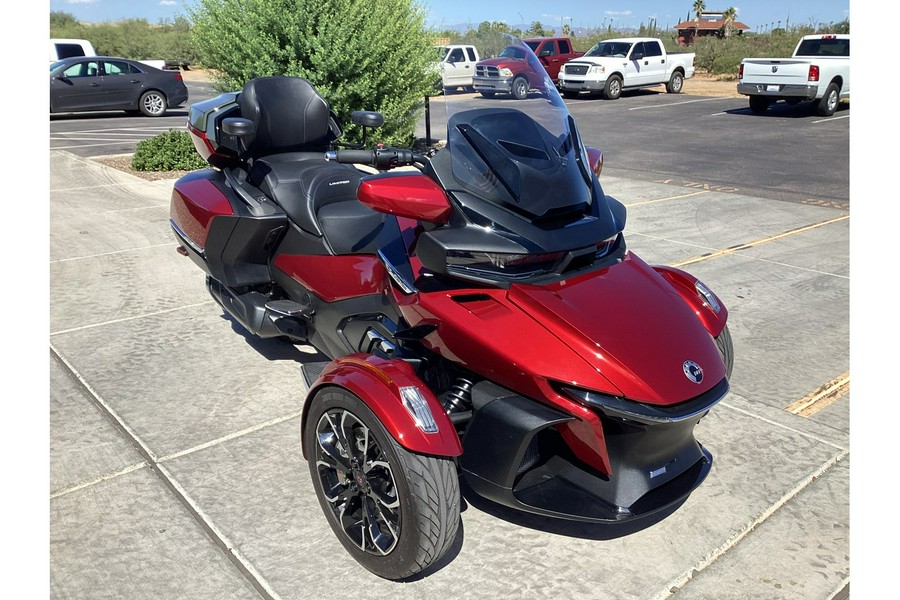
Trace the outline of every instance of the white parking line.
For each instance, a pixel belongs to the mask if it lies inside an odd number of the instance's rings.
[[[52,150],[63,150],[75,148],[86,148],[91,147],[106,146],[117,145],[121,144],[122,140],[116,140],[118,141],[113,141],[103,144],[84,144],[80,145],[56,146],[50,149]]]
[[[815,121],[811,122],[814,124],[822,123],[827,122],[843,119],[849,118],[851,116],[849,115],[843,115],[841,116],[828,118]]]
[[[658,105],[634,107],[627,110],[631,111],[649,109],[660,108],[664,108],[672,106],[694,103],[711,101],[720,100],[724,99],[720,97],[714,97],[712,98],[706,98],[695,100],[691,100]]]

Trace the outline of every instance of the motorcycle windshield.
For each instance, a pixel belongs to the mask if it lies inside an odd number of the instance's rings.
[[[526,79],[529,90],[525,99],[486,98],[450,93],[444,95],[447,117],[447,141],[453,176],[465,190],[532,220],[554,217],[588,209],[592,201],[592,176],[584,147],[569,111],[539,59],[527,44],[510,36],[504,36],[506,45],[476,73],[488,72],[514,86],[519,79]]]

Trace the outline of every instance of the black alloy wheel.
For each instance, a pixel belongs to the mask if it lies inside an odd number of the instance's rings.
[[[460,495],[456,467],[451,459],[413,454],[400,446],[387,432],[375,415],[358,397],[340,388],[325,388],[313,398],[305,427],[304,443],[315,490],[330,526],[346,550],[363,566],[380,577],[394,580],[407,578],[426,568],[445,554],[453,542],[459,525]]]

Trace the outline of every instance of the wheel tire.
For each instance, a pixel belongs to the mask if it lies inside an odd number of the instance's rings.
[[[455,538],[460,518],[460,494],[458,476],[454,462],[448,458],[414,454],[402,448],[386,430],[371,410],[356,396],[341,388],[331,387],[320,391],[312,400],[305,427],[304,444],[314,488],[327,521],[343,546],[366,569],[385,579],[396,580],[408,578],[431,565],[446,553]]]
[[[767,112],[768,108],[771,103],[769,99],[765,97],[759,96],[749,96],[749,106],[752,112],[756,114],[763,114]]]
[[[615,100],[620,97],[622,89],[622,78],[616,75],[613,75],[607,79],[604,91],[604,97],[609,100]]]
[[[726,378],[730,380],[732,375],[734,360],[734,352],[732,338],[728,327],[726,324],[721,333],[714,338],[721,357],[725,365],[726,373]]]
[[[530,87],[526,78],[520,76],[515,78],[512,84],[512,88],[511,92],[514,98],[521,100],[526,99]]]
[[[666,89],[667,93],[677,94],[682,92],[684,80],[684,77],[682,73],[677,71],[671,75],[670,79],[666,85]]]
[[[576,91],[568,91],[564,90],[563,92],[562,90],[562,96],[567,99],[574,99],[578,97],[579,93]]]
[[[139,102],[139,108],[141,113],[149,117],[158,117],[164,115],[167,109],[167,101],[164,94],[155,90],[150,90],[141,95]]]
[[[821,116],[832,116],[838,107],[840,100],[840,89],[835,83],[831,83],[826,89],[825,93],[822,98],[818,101],[816,109],[817,114]]]
[[[495,94],[495,92],[491,91],[480,91],[480,94],[485,98],[493,98]]]

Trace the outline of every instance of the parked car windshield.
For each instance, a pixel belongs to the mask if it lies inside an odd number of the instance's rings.
[[[586,52],[584,56],[589,57],[626,57],[633,44],[626,42],[599,42]]]
[[[511,58],[519,60],[525,59],[526,53],[525,49],[523,47],[515,46],[506,46],[499,54],[499,57]]]

